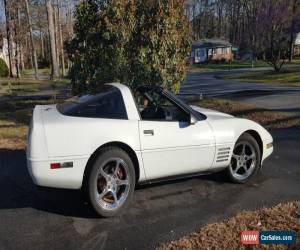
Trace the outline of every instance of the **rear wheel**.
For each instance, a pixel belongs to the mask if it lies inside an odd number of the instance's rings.
[[[98,214],[104,217],[109,217],[121,212],[128,203],[133,193],[135,185],[135,173],[133,164],[126,152],[118,148],[107,148],[102,150],[94,164],[90,173],[88,183],[88,193],[91,204]]]
[[[249,134],[245,132],[238,140],[235,145],[232,156],[230,165],[227,170],[229,176],[232,181],[238,183],[244,183],[249,180],[252,176],[256,174],[260,166],[261,158],[260,150],[258,144],[254,138]]]

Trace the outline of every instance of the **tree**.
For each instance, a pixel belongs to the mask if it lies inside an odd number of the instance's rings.
[[[59,44],[61,55],[61,62],[62,76],[66,75],[65,74],[65,67],[64,52],[63,39],[61,23],[60,14],[60,8],[58,0],[57,1],[57,18],[58,30]]]
[[[52,0],[47,0],[46,3],[47,12],[48,18],[49,39],[50,41],[51,59],[51,66],[52,64],[51,71],[51,78],[59,77],[59,70],[57,62],[56,44],[54,20],[53,13],[53,7],[51,1]]]
[[[31,48],[33,57],[35,73],[35,79],[39,78],[38,77],[38,70],[37,57],[36,50],[34,45],[34,41],[32,27],[30,15],[29,9],[28,0],[25,0],[26,13],[28,25],[29,32],[30,36]]]
[[[75,16],[74,37],[67,47],[68,53],[73,64],[70,74],[74,92],[80,92],[97,88],[106,82],[117,81],[134,86],[141,84],[160,84],[175,92],[179,92],[180,84],[184,77],[186,68],[185,59],[189,52],[190,46],[189,24],[185,14],[182,1],[168,0],[157,1],[145,0],[127,0],[121,1],[113,0],[107,1],[87,0],[78,5]]]
[[[11,59],[12,55],[11,50],[12,52],[11,44],[11,40],[10,23],[10,14],[9,7],[6,0],[4,0],[4,5],[6,20],[6,30],[8,46],[8,51],[9,69],[9,76],[12,77],[13,77],[12,68],[12,61]]]
[[[262,4],[258,11],[257,18],[259,24],[257,28],[256,32],[260,34],[260,44],[258,49],[260,53],[265,55],[265,60],[273,67],[276,72],[279,72],[288,57],[289,49],[289,45],[288,32],[289,26],[291,19],[289,12],[289,0],[267,0],[262,2]]]

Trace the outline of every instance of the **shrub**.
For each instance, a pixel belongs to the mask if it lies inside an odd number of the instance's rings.
[[[154,1],[150,0],[126,0],[122,1],[114,0],[101,1],[95,0],[87,0],[78,5],[76,11],[76,20],[74,28],[75,36],[67,46],[68,53],[73,66],[69,73],[73,87],[74,93],[96,88],[107,82],[118,81],[133,86],[141,84],[160,84],[174,92],[178,92],[186,71],[185,59],[190,49],[189,23],[184,13],[183,1],[171,0]]]

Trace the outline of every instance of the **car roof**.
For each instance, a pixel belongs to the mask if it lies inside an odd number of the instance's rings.
[[[121,90],[126,88],[127,90],[127,88],[134,89],[138,91],[149,91],[153,90],[160,91],[164,89],[160,86],[154,85],[145,85],[147,84],[138,86],[136,88],[132,88],[124,84],[123,84],[116,82],[111,82],[113,83],[108,83],[105,85],[109,85],[114,86],[120,89]]]

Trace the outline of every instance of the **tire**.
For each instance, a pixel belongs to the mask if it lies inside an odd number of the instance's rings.
[[[244,183],[251,179],[254,175],[255,176],[260,168],[261,160],[261,153],[257,142],[249,133],[243,133],[240,137],[235,144],[230,164],[227,169],[227,174],[229,178],[232,182],[239,183]]]
[[[136,178],[135,173],[134,166],[131,159],[125,151],[116,147],[108,147],[101,150],[93,165],[88,178],[87,188],[88,196],[92,206],[99,215],[103,217],[111,217],[123,211],[130,201],[134,191]]]

